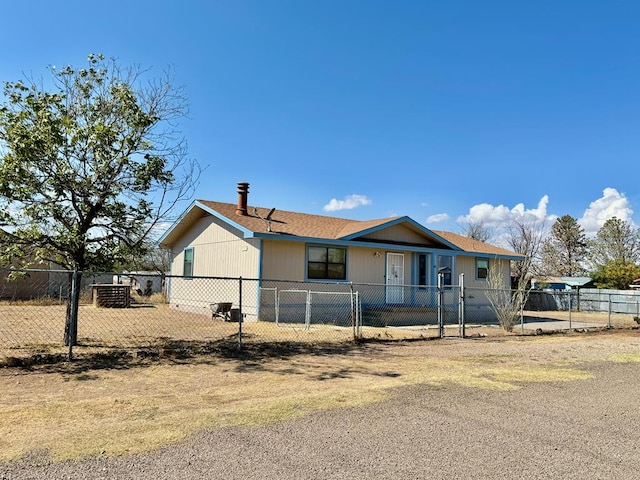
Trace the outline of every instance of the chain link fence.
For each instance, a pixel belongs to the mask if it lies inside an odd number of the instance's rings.
[[[431,286],[308,282],[211,277],[181,277],[160,275],[148,272],[84,273],[79,283],[80,301],[77,317],[77,343],[73,348],[77,351],[98,351],[106,349],[123,349],[142,354],[144,349],[174,348],[204,348],[208,345],[223,344],[239,348],[250,343],[309,343],[345,342],[363,339],[421,339],[471,335],[483,328],[499,330],[495,313],[487,297],[488,289],[466,288],[459,285]],[[0,271],[0,358],[44,354],[66,354],[64,337],[72,275],[68,271],[32,270],[20,271]],[[526,331],[628,326],[640,321],[640,292],[588,291],[531,291],[526,305],[518,314],[516,325]]]

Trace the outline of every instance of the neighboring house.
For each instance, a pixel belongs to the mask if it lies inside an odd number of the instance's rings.
[[[0,269],[0,299],[5,300],[23,300],[34,299],[49,296],[49,273],[45,271],[34,271],[27,273],[24,277],[20,277],[15,279],[9,279],[8,276],[12,273],[12,269]]]
[[[434,296],[427,290],[438,283],[438,272],[444,273],[444,284],[456,285],[462,273],[467,287],[486,289],[489,272],[500,271],[505,286],[510,285],[510,261],[524,258],[513,252],[448,232],[430,230],[407,216],[363,221],[248,206],[248,183],[238,183],[238,204],[196,200],[165,233],[160,240],[160,245],[172,252],[171,275],[189,279],[193,277],[239,277],[257,279],[259,283],[254,290],[243,290],[243,312],[249,319],[260,317],[260,287],[273,281],[288,281],[305,282],[305,288],[327,289],[326,282],[362,285],[380,285],[384,293],[382,297],[361,298],[363,303],[374,301],[392,305],[433,305]],[[167,292],[169,302],[173,307],[197,309],[217,301],[239,302],[237,298],[215,298],[209,289],[199,288],[195,278],[192,283],[173,278]],[[483,293],[470,295],[472,302],[487,303]],[[409,290],[403,286],[415,286]]]
[[[542,290],[577,290],[581,288],[593,288],[593,283],[591,277],[571,277],[559,276],[557,277],[550,277],[536,278],[532,279],[531,284],[533,289]]]
[[[8,268],[0,268],[0,300],[26,300],[44,298],[44,297],[62,299],[68,298],[70,283],[70,272],[64,270],[56,264],[47,264],[38,269],[27,269],[24,276],[13,279],[8,278],[13,269]],[[86,273],[82,276],[81,285],[81,290],[89,290],[93,284],[131,284],[134,291],[139,291],[143,294],[149,295],[163,291],[163,279],[161,275],[154,272],[130,272],[119,275],[107,273]]]

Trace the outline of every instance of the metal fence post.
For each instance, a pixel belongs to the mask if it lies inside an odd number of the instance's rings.
[[[312,301],[311,290],[307,290],[306,293],[306,297],[305,318],[305,330],[309,330],[310,328],[311,316],[311,305]]]
[[[612,308],[611,293],[608,293],[608,321],[607,328],[611,329],[611,318]]]
[[[353,283],[351,281],[349,284],[350,291],[351,309],[351,320],[353,335],[353,340],[355,341],[357,340],[356,323],[356,306],[355,302],[354,297]]]
[[[459,308],[458,312],[459,320],[459,334],[461,338],[465,338],[466,334],[465,327],[465,302],[464,279],[464,273],[459,274]]]
[[[238,347],[240,351],[242,348],[242,326],[243,322],[242,299],[242,286],[243,288],[242,276],[239,277],[239,289],[238,293],[239,299],[238,303],[239,303],[238,330]]]
[[[520,306],[520,312],[519,312],[521,328],[521,333],[524,334],[524,304],[525,302],[521,299],[519,300]],[[516,294],[519,295],[519,293]]]
[[[578,305],[576,309],[579,313],[581,311],[580,304],[580,287],[578,287],[578,291],[576,295],[578,296],[578,300],[577,303]]]
[[[444,326],[443,303],[443,287],[444,273],[438,273],[437,284],[437,312],[438,322],[439,338],[444,338]]]
[[[569,298],[569,303],[568,307],[569,315],[569,330],[573,329],[572,328],[572,292],[570,291],[568,292]]]

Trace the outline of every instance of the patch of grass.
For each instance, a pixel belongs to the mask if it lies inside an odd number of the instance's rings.
[[[30,299],[3,300],[0,300],[0,306],[45,306],[62,305],[66,305],[66,300],[48,296],[41,297]]]
[[[614,362],[621,363],[640,363],[640,352],[636,352],[622,353],[618,353],[610,356],[609,359]]]

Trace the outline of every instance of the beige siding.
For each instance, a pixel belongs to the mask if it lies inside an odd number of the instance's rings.
[[[237,278],[193,277],[189,278],[177,277],[167,278],[170,305],[175,308],[207,315],[211,315],[211,304],[223,302],[232,302],[232,308],[240,308],[240,283]],[[257,280],[242,278],[242,311],[248,321],[255,319],[257,314],[258,294],[258,284]]]
[[[417,245],[434,246],[435,242],[432,241],[424,236],[424,235],[414,231],[402,225],[394,225],[394,226],[370,233],[362,237],[364,239],[385,241],[394,242],[404,242]]]
[[[464,273],[464,282],[466,287],[477,288],[487,288],[489,287],[487,279],[476,279],[476,257],[465,257],[461,256],[457,258],[457,274]],[[500,260],[492,258],[488,260],[491,270],[495,261],[499,263],[498,271],[502,276],[504,280],[504,288],[510,288],[510,266],[508,260]],[[457,279],[454,279],[454,283],[458,283]]]
[[[266,279],[304,281],[306,274],[306,243],[296,242],[269,241],[265,240],[263,246],[263,264],[262,277]],[[347,272],[349,281],[364,283],[384,283],[384,279],[386,256],[384,251],[358,247],[349,247],[347,253]],[[411,253],[405,253],[405,281],[409,284],[411,276],[410,264],[411,260]],[[379,252],[380,256],[375,256],[375,252]]]
[[[306,269],[306,244],[301,242],[272,241],[263,240],[263,253],[262,278],[273,280],[281,280],[304,281]]]
[[[489,301],[486,295],[486,290],[491,287],[488,280],[480,279],[476,279],[475,261],[476,257],[458,257],[458,273],[464,273],[465,297],[466,304],[470,318],[476,318],[480,319],[483,315],[490,315]],[[500,260],[493,258],[489,259],[490,271],[496,266],[494,262],[498,262],[498,266],[497,270],[501,275],[503,279],[503,288],[510,288],[510,262],[507,260]],[[475,312],[474,308],[481,308]]]
[[[257,279],[259,272],[260,242],[256,239],[243,239],[241,232],[211,216],[205,216],[195,223],[172,249],[173,257],[171,273],[179,276],[183,274],[184,248],[193,247],[193,276],[198,277],[227,277],[236,278],[241,276],[246,279]],[[218,302],[231,302],[234,308],[238,308],[240,301],[237,280],[189,279],[174,278],[170,280],[169,290],[170,302],[173,307],[210,315],[210,304]],[[243,311],[249,320],[255,317],[257,301],[257,282],[248,280],[243,283]]]
[[[386,258],[385,251],[377,249],[376,250],[357,247],[353,247],[349,249],[348,262],[348,269],[349,279],[356,283],[373,283],[380,284],[384,283],[385,267]],[[405,274],[407,270],[407,256],[411,254],[405,254]],[[376,257],[376,252],[379,254]]]
[[[242,239],[239,231],[222,223],[214,217],[204,217],[199,220],[184,236],[178,244],[173,247],[172,275],[183,275],[184,248],[192,247],[194,252],[194,261],[193,276],[215,276],[257,278],[259,271],[259,240],[253,239]]]

